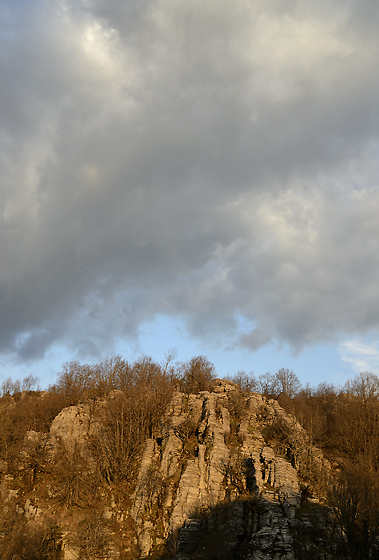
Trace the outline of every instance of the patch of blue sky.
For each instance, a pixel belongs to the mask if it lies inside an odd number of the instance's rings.
[[[379,346],[373,335],[364,339],[349,339],[339,344],[321,344],[306,348],[300,354],[294,354],[289,347],[270,343],[253,352],[240,347],[224,347],[207,344],[204,340],[188,337],[183,321],[160,315],[152,322],[146,323],[141,327],[139,340],[119,339],[113,351],[103,356],[103,359],[118,354],[132,362],[142,355],[148,355],[158,362],[163,363],[168,352],[176,348],[178,362],[184,362],[195,356],[202,355],[214,363],[217,375],[222,378],[232,377],[239,371],[252,372],[257,376],[269,372],[274,373],[282,367],[292,369],[299,378],[303,386],[309,384],[312,388],[323,382],[340,387],[349,379],[353,378],[360,371],[371,371],[379,374]],[[0,361],[0,382],[9,377],[13,379],[22,379],[31,374],[39,379],[41,388],[45,388],[55,383],[57,374],[61,371],[63,363],[76,360],[86,363],[94,363],[102,359],[82,360],[62,346],[55,345],[42,360],[20,363],[4,358]],[[247,331],[255,325],[240,318],[237,323],[241,332]]]
[[[185,361],[194,356],[203,355],[215,364],[216,372],[219,377],[231,377],[239,371],[253,372],[257,376],[269,372],[274,373],[283,367],[293,370],[304,385],[309,384],[314,387],[323,382],[329,383],[339,386],[344,384],[349,379],[355,376],[356,372],[347,362],[341,359],[341,355],[337,346],[332,344],[316,345],[307,349],[295,356],[289,347],[279,347],[274,343],[264,346],[253,352],[238,347],[230,348],[215,347],[207,344],[203,341],[188,337],[183,323],[165,316],[159,316],[151,323],[145,324],[141,331],[139,344],[132,349],[128,343],[119,343],[118,352],[128,359],[134,359],[143,353],[150,355],[158,361],[163,361],[165,353],[171,349],[176,348],[178,361]],[[239,323],[241,330],[248,330],[254,325],[240,318]]]

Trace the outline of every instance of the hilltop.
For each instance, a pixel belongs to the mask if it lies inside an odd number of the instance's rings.
[[[38,392],[25,382],[12,391],[9,382],[0,400],[1,481],[0,558],[6,560],[81,559],[232,560],[378,559],[379,501],[377,474],[379,451],[379,414],[377,377],[363,373],[341,391],[323,385],[316,390],[302,389],[294,373],[286,370],[257,379],[239,373],[232,381],[217,379],[212,365],[201,356],[177,367],[168,362],[162,366],[145,357],[131,365],[117,357],[92,367],[73,363],[65,365],[54,387]]]

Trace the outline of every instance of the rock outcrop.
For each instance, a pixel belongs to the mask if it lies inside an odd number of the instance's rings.
[[[244,394],[238,386],[228,381],[218,380],[213,390],[192,394],[175,392],[161,422],[160,430],[146,441],[143,451],[133,465],[138,473],[133,483],[131,477],[123,477],[122,484],[102,478],[102,455],[96,454],[95,446],[100,445],[112,406],[121,393],[114,392],[106,398],[65,408],[53,420],[49,433],[27,432],[13,474],[9,474],[7,463],[1,464],[0,497],[7,511],[11,511],[33,532],[34,526],[49,527],[50,518],[59,519],[59,557],[68,560],[78,558],[81,550],[77,539],[72,538],[73,510],[85,539],[104,544],[101,557],[111,559],[124,558],[130,560],[147,558],[181,560],[297,560],[301,558],[329,559],[328,532],[324,517],[312,514],[312,506],[305,512],[301,509],[302,469],[302,452],[321,470],[328,466],[320,451],[312,447],[303,428],[274,401],[253,393]],[[292,456],[284,446],[280,451],[271,435],[275,430],[294,442],[291,446]],[[17,478],[24,480],[21,491]]]
[[[262,410],[274,418],[280,417],[293,424],[276,402],[270,402],[257,393],[245,398],[235,384],[220,380],[213,392],[204,391],[197,395],[176,393],[162,422],[162,432],[160,437],[147,441],[138,477],[131,514],[136,524],[138,540],[142,557],[148,556],[156,543],[171,542],[176,550],[175,560],[206,558],[207,547],[221,547],[225,554],[219,558],[230,558],[235,550],[247,560],[295,560],[291,527],[296,524],[295,514],[300,505],[301,491],[297,472],[286,458],[278,457],[262,436]]]

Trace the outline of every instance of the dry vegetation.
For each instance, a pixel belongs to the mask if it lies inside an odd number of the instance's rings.
[[[0,470],[3,493],[3,513],[0,517],[0,560],[59,559],[62,540],[62,527],[67,517],[77,516],[79,526],[74,542],[83,559],[102,558],[111,546],[109,524],[99,513],[107,498],[107,489],[120,500],[128,501],[136,476],[138,460],[146,438],[159,435],[160,423],[175,387],[188,394],[210,389],[216,376],[213,364],[203,357],[196,357],[184,364],[174,363],[175,355],[169,355],[165,364],[158,364],[146,356],[131,364],[118,357],[93,365],[82,365],[76,362],[66,364],[58,375],[56,384],[43,391],[38,388],[36,379],[31,376],[21,381],[7,379],[2,385],[0,403]],[[240,371],[232,380],[242,388],[231,412],[232,421],[242,414],[244,399],[251,392],[258,392],[277,401],[306,430],[309,446],[318,446],[332,463],[333,471],[327,479],[312,462],[310,450],[296,438],[290,424],[275,420],[267,424],[265,437],[298,468],[304,482],[304,491],[317,488],[322,489],[340,529],[344,546],[340,558],[372,559],[379,532],[379,378],[371,373],[362,373],[341,389],[324,384],[314,388],[303,388],[292,370],[282,369],[275,374],[266,374],[257,378]],[[48,434],[52,421],[64,407],[85,403],[94,405],[102,401],[102,428],[89,439],[89,455],[85,456],[77,448],[52,450],[42,434]],[[35,497],[52,500],[51,518],[40,519],[25,515],[25,503],[32,504]],[[183,426],[179,437],[189,441],[195,426]],[[136,550],[123,551],[120,539],[120,558],[135,558]],[[125,519],[124,535],[131,531]],[[238,485],[238,476],[229,477]],[[69,515],[55,514],[63,509]]]
[[[280,405],[299,422],[306,432],[306,440],[299,441],[296,431],[279,420],[267,424],[265,436],[292,462],[309,486],[305,485],[305,490],[315,488],[326,496],[326,503],[332,508],[341,533],[342,550],[339,557],[364,560],[377,557],[377,548],[379,531],[379,378],[371,373],[362,373],[339,389],[331,385],[321,384],[316,388],[302,388],[297,378],[292,371],[282,369],[275,375],[267,374],[261,378],[255,379],[255,388],[268,397],[277,399]],[[321,471],[313,460],[310,451],[310,446],[317,446],[332,463],[332,473]]]

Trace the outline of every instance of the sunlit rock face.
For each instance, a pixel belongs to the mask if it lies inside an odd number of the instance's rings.
[[[176,392],[162,422],[162,436],[147,441],[139,472],[131,514],[136,524],[138,539],[142,557],[147,556],[156,544],[171,542],[176,560],[189,560],[195,558],[207,558],[207,550],[220,551],[219,558],[232,558],[234,553],[249,560],[263,560],[267,559],[292,560],[296,558],[291,530],[296,523],[295,515],[300,505],[301,496],[299,478],[295,469],[286,458],[278,456],[262,435],[265,426],[278,419],[282,425],[290,427],[300,440],[305,437],[302,429],[275,401],[269,401],[257,394],[245,396],[237,386],[227,381],[219,381],[212,392],[204,391],[196,395]]]
[[[54,536],[57,551],[64,560],[73,560],[82,556],[83,542],[102,545],[102,552],[83,557],[134,560],[301,560],[308,557],[329,560],[332,547],[325,506],[322,511],[310,500],[302,500],[302,491],[317,496],[317,489],[306,470],[307,465],[317,472],[316,482],[330,467],[298,422],[274,401],[255,393],[244,392],[233,382],[217,380],[210,385],[211,390],[193,394],[174,392],[162,417],[158,416],[151,438],[140,441],[126,478],[105,480],[101,470],[106,454],[98,453],[111,441],[105,438],[112,414],[119,400],[123,396],[120,392],[65,408],[54,417],[49,432],[27,431],[14,460],[0,464],[0,497],[6,510],[12,511],[31,533],[38,529]],[[51,524],[51,520],[59,520],[55,534]]]

